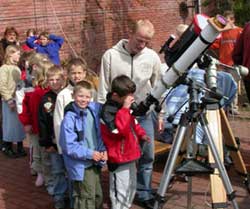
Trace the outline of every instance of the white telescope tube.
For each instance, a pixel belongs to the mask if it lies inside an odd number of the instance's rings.
[[[166,90],[166,88],[171,87],[176,81],[180,76],[188,70],[188,67],[190,67],[205,49],[213,42],[220,33],[224,27],[224,26],[219,27],[215,25],[214,18],[213,19],[209,19],[207,26],[201,31],[199,35],[194,41],[180,57],[162,76],[162,78],[157,82],[155,87],[152,89],[151,94],[155,99],[159,100],[161,96]]]

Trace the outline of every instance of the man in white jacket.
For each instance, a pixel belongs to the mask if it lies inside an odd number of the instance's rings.
[[[139,20],[134,25],[130,32],[128,40],[124,39],[120,40],[115,46],[105,52],[102,58],[97,99],[101,103],[105,103],[107,94],[111,89],[111,83],[114,78],[122,74],[126,75],[133,80],[136,84],[135,100],[138,104],[143,101],[154,86],[158,78],[161,62],[159,57],[156,52],[146,47],[153,37],[154,33],[154,25],[148,20]],[[154,131],[151,112],[149,111],[146,115],[137,118],[142,127],[146,130],[147,134],[151,139],[151,143],[145,143],[141,144],[142,156],[138,162],[137,183],[137,200],[146,208],[153,208],[154,197],[152,193],[151,183],[154,157]]]

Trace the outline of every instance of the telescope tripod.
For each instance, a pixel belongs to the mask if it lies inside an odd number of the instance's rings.
[[[238,140],[234,137],[233,133],[226,115],[223,109],[220,109],[219,111],[220,113],[222,134],[223,134],[224,141],[227,148],[230,152],[230,157],[232,158],[233,164],[237,173],[243,177],[243,181],[249,193],[250,193],[250,177],[249,173],[248,173],[239,148],[239,144]]]
[[[189,91],[190,95],[190,104],[189,110],[182,114],[172,145],[164,170],[156,196],[154,205],[154,209],[162,209],[165,202],[165,194],[170,182],[172,174],[174,170],[176,162],[178,156],[185,137],[192,127],[196,127],[197,123],[200,123],[208,142],[208,146],[210,149],[212,158],[214,159],[213,167],[214,167],[219,176],[216,173],[216,177],[221,179],[222,182],[227,195],[227,200],[231,201],[234,209],[239,209],[238,205],[235,199],[235,192],[232,187],[231,183],[226,170],[219,152],[216,146],[215,139],[214,139],[210,129],[208,120],[206,116],[207,111],[215,112],[219,110],[219,106],[217,102],[213,99],[210,100],[203,98],[203,103],[199,104],[197,99],[199,91],[196,86],[191,86]],[[214,169],[210,168],[206,168],[206,173],[212,173]],[[227,206],[224,204],[219,204],[215,207],[220,208],[224,208]],[[197,168],[198,172],[201,169]],[[196,171],[192,172],[195,173]]]

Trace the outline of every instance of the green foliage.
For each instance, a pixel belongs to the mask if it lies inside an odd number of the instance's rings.
[[[223,14],[224,11],[227,10],[232,10],[232,4],[233,0],[203,0],[202,2],[202,6],[205,7],[212,7],[214,6],[213,10],[211,10],[211,14],[210,15]]]
[[[223,12],[227,10],[232,10],[232,6],[233,2],[232,0],[222,0],[218,1],[217,5],[218,9],[217,7],[219,13],[221,14],[225,13]]]
[[[205,0],[202,2],[202,6],[205,7],[209,6],[211,2],[210,0]]]
[[[233,9],[235,13],[236,21],[240,26],[244,26],[245,23],[249,21],[250,21],[250,0],[236,0],[233,5]]]
[[[223,14],[224,11],[229,10],[233,10],[235,14],[236,20],[236,24],[240,26],[244,26],[245,23],[249,21],[250,21],[250,0],[204,0],[202,4],[202,6],[206,7],[211,5],[212,2],[215,2],[216,7],[214,11],[212,12],[215,14]]]

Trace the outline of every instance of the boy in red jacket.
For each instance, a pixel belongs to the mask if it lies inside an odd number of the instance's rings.
[[[141,154],[139,140],[143,140],[149,142],[150,140],[143,128],[139,124],[135,118],[131,113],[130,107],[134,100],[133,94],[136,89],[135,83],[128,77],[124,75],[116,77],[112,82],[111,87],[111,91],[107,96],[107,100],[103,107],[101,114],[101,118],[102,122],[101,129],[103,140],[108,152],[108,163],[110,183],[110,197],[112,205],[112,209],[126,209],[131,207],[136,191],[136,161],[140,158]]]

